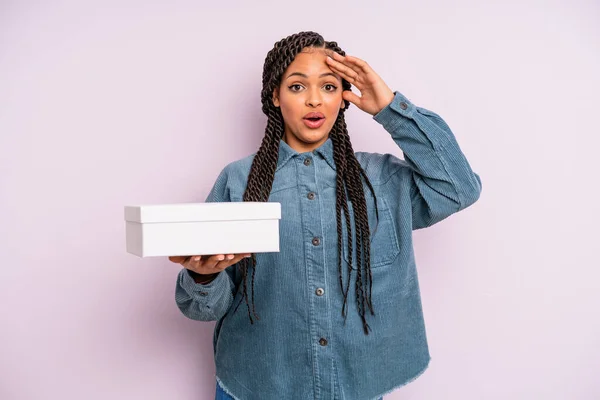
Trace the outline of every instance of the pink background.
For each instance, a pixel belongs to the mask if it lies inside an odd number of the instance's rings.
[[[277,40],[300,30],[315,30],[371,64],[392,89],[401,91],[417,104],[440,113],[451,126],[474,169],[482,176],[483,192],[478,204],[431,228],[416,233],[416,250],[432,363],[426,374],[385,399],[600,399],[600,262],[598,258],[598,173],[600,65],[600,6],[596,1],[456,2],[350,2],[217,2],[209,7],[198,2],[74,1],[0,2],[0,399],[213,399],[215,386],[211,339],[213,323],[200,323],[183,318],[174,302],[175,278],[179,268],[165,259],[140,259],[125,252],[123,206],[127,204],[203,201],[221,167],[258,149],[266,119],[259,110],[263,58]],[[353,107],[346,115],[355,150],[401,153],[389,136],[370,116]]]

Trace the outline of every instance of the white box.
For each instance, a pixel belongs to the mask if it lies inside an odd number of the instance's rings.
[[[223,203],[193,203],[150,205],[126,206],[124,211],[126,224],[126,246],[127,252],[141,257],[248,253],[279,252],[279,219],[281,219],[281,204],[273,202],[225,202]]]

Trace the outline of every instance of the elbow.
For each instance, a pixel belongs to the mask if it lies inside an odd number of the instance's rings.
[[[459,210],[465,209],[475,203],[480,197],[482,189],[481,179],[479,175],[473,172],[473,177],[470,181],[470,184],[466,185],[463,189],[463,193]]]
[[[450,197],[445,195],[431,196],[433,195],[425,196],[423,194],[427,186],[424,186],[420,196],[415,196],[412,203],[413,223],[413,230],[420,229],[431,226],[468,207],[474,203],[479,199],[481,192],[481,180],[477,174],[473,174],[473,179],[468,183],[453,187],[455,188],[454,196]]]

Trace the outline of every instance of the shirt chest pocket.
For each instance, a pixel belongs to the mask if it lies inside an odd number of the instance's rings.
[[[399,243],[396,229],[396,225],[386,200],[382,197],[377,197],[379,221],[377,221],[375,206],[372,198],[367,199],[367,209],[370,233],[370,250],[371,268],[377,268],[389,265],[395,260],[400,251]],[[357,263],[355,217],[352,204],[348,201],[348,210],[350,214],[350,222],[353,230],[352,234],[353,246],[352,269],[357,269]],[[341,220],[342,230],[342,252],[346,265],[350,260],[350,255],[348,249],[348,233],[346,227],[346,219],[342,210]]]

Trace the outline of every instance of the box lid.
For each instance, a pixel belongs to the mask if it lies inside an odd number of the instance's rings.
[[[281,204],[274,202],[223,202],[221,203],[190,203],[147,205],[125,206],[124,212],[126,221],[145,223],[174,222],[224,221],[237,220],[281,219]]]

